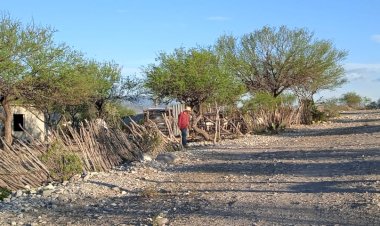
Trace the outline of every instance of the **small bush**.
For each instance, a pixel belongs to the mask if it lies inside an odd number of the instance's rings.
[[[313,107],[311,114],[312,112],[312,120],[315,122],[323,122],[328,120],[327,114],[324,112],[319,110],[315,107]]]
[[[125,106],[120,102],[111,102],[113,103],[109,103],[105,104],[104,114],[104,118],[107,123],[108,124],[113,127],[120,128],[122,128],[122,124],[121,124],[120,120],[122,117],[135,115],[136,113],[134,110]]]
[[[292,123],[293,119],[294,112],[292,106],[295,100],[295,96],[289,94],[285,94],[275,97],[268,93],[256,93],[254,97],[250,99],[243,103],[244,104],[242,109],[244,113],[250,115],[252,118],[250,125],[248,127],[252,129],[252,132],[257,133],[277,133],[285,128]]]
[[[142,153],[149,153],[153,156],[157,156],[161,152],[165,151],[166,147],[164,140],[159,130],[156,125],[152,122],[150,122],[145,124],[146,131],[143,132],[141,138],[140,142],[140,146]]]
[[[11,193],[11,191],[5,188],[0,187],[0,200],[4,200],[3,199],[8,197]]]
[[[380,107],[380,102],[379,101],[377,102],[373,101],[371,102],[366,105],[366,109],[372,110],[375,109],[379,109]]]
[[[361,96],[354,92],[350,92],[343,94],[341,98],[341,102],[350,107],[354,109],[359,109],[361,104],[362,103],[364,99]]]
[[[292,106],[296,99],[294,95],[288,94],[283,94],[277,97],[273,97],[271,94],[264,92],[259,92],[254,95],[254,97],[243,102],[243,109],[242,107],[243,112],[252,111],[258,111],[262,110],[269,111],[273,111],[281,107],[287,107]]]
[[[315,104],[313,104],[312,107],[311,111],[312,119],[313,122],[323,122],[328,121],[329,117],[325,109],[327,107],[319,107]]]
[[[322,110],[327,118],[331,118],[336,117],[340,115],[340,111],[347,110],[347,107],[345,106],[339,105],[339,100],[335,98],[333,98],[325,101],[322,105],[323,110]]]
[[[74,153],[71,152],[64,149],[63,145],[56,142],[51,145],[51,146],[46,153],[41,156],[41,161],[45,163],[49,170],[53,179],[58,181],[62,181],[67,180],[76,174],[81,173],[82,171],[82,163],[80,157]]]

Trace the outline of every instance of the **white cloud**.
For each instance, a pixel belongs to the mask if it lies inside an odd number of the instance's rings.
[[[380,76],[380,64],[347,64],[344,66],[346,70],[346,76],[348,80],[353,81],[357,80],[372,81],[378,81]]]
[[[380,64],[365,64],[352,63],[348,64],[345,64],[344,67],[346,71],[345,75],[348,81],[341,87],[334,90],[325,90],[318,93],[315,97],[317,101],[320,98],[327,99],[333,97],[339,97],[344,94],[348,92],[354,92],[362,96],[368,97],[374,100],[378,100],[380,97],[379,87],[380,85]]]
[[[372,40],[378,43],[380,43],[380,34],[374,34],[376,35],[372,35],[371,38]]]
[[[213,17],[208,17],[207,20],[214,21],[227,21],[231,19],[232,18],[220,16],[211,16]]]

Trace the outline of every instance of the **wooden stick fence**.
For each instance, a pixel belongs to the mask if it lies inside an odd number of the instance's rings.
[[[41,185],[41,182],[46,181],[49,177],[49,171],[41,161],[37,157],[34,150],[33,150],[24,143],[20,142],[10,147],[4,148],[4,150],[0,150],[0,187],[4,187],[10,189],[14,189],[23,188],[26,184],[34,187]]]
[[[64,151],[73,152],[80,156],[84,170],[89,171],[105,171],[120,164],[124,161],[131,161],[141,159],[144,152],[161,152],[170,144],[175,144],[175,138],[166,136],[160,132],[153,122],[147,127],[138,124],[134,122],[129,126],[129,134],[119,129],[107,128],[101,126],[93,122],[89,122],[84,125],[82,124],[78,130],[71,127],[61,128],[56,131],[53,131],[48,140],[58,142],[64,146]],[[20,141],[11,146],[4,149],[0,149],[0,187],[4,187],[12,190],[23,188],[27,185],[34,187],[39,186],[50,179],[50,171],[38,157],[49,149],[50,144],[46,144],[32,139],[31,143],[27,143]],[[156,134],[162,145],[155,147],[150,146],[147,140],[151,134]]]

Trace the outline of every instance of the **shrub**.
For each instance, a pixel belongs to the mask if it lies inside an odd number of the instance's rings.
[[[369,103],[366,105],[366,109],[371,109],[369,110],[374,109],[379,109],[380,107],[380,100],[376,101],[378,102],[373,101]]]
[[[266,93],[257,93],[253,98],[245,102],[243,106],[243,112],[244,112],[252,117],[252,123],[249,127],[253,129],[253,132],[258,133],[276,133],[286,128],[290,124],[291,124],[293,119],[294,113],[292,105],[296,99],[294,95],[286,94],[274,97],[270,94]]]
[[[342,95],[341,100],[341,102],[352,108],[356,109],[360,108],[360,106],[363,100],[365,100],[361,96],[354,92],[349,92],[347,93]]]
[[[158,150],[161,149],[163,143],[163,139],[161,135],[159,134],[159,130],[154,128],[148,128],[146,133],[142,134],[142,143],[143,141],[142,149],[144,153],[150,153],[154,154],[160,151]]]
[[[243,111],[247,111],[268,110],[274,110],[280,107],[291,106],[297,98],[293,95],[289,94],[283,94],[277,97],[274,97],[270,94],[265,92],[255,93],[254,97],[248,100],[243,103]]]
[[[347,107],[345,106],[339,105],[339,99],[333,98],[323,101],[325,102],[323,104],[322,102],[323,113],[324,113],[326,118],[331,118],[339,116],[340,112],[340,111],[347,110]]]
[[[11,191],[6,188],[4,188],[0,187],[0,200],[4,200],[3,199],[8,197],[11,193]]]
[[[50,172],[51,176],[54,180],[61,181],[67,180],[76,174],[81,173],[82,171],[82,163],[80,157],[74,153],[64,149],[63,145],[55,141],[51,146],[47,151],[47,152],[41,155],[41,161],[45,163]]]
[[[311,114],[312,114],[312,119],[314,122],[318,122],[327,121],[328,119],[327,114],[325,112],[318,110],[319,109],[315,106],[313,106]]]
[[[137,113],[132,109],[127,107],[118,102],[115,102],[111,103],[107,103],[105,106],[104,118],[107,123],[108,124],[113,127],[120,128],[121,128],[122,124],[121,125],[121,120],[123,117],[135,115]]]

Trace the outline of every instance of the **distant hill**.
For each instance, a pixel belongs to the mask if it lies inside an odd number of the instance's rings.
[[[140,97],[138,100],[133,102],[129,101],[125,101],[123,104],[128,107],[136,111],[136,113],[142,113],[144,109],[161,107],[164,108],[168,105],[164,104],[155,105],[155,104],[151,97],[147,96],[148,97]]]

